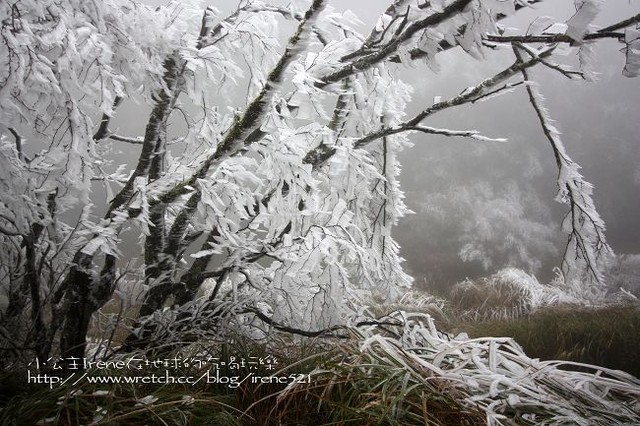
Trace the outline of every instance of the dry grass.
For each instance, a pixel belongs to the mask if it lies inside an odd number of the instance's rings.
[[[279,370],[221,370],[222,375],[245,376],[249,374],[283,376],[292,373],[309,373],[310,382],[290,385],[244,383],[235,389],[221,384],[182,385],[92,385],[84,381],[53,388],[24,386],[14,388],[11,399],[3,401],[0,421],[1,425],[47,424],[54,425],[225,425],[236,426],[403,425],[562,424],[567,422],[586,425],[633,424],[640,421],[640,381],[623,373],[582,364],[583,372],[563,371],[564,364],[554,361],[545,362],[529,358],[511,338],[454,338],[437,330],[429,315],[397,312],[385,321],[386,325],[350,329],[352,339],[323,342],[315,346],[282,347],[281,354],[273,354],[274,349],[238,338],[233,344],[193,345],[185,356],[204,353],[222,357],[258,357],[272,354],[280,358]],[[179,373],[199,375],[203,369],[190,366]]]
[[[485,280],[459,284],[451,303],[414,291],[394,305],[374,304],[371,311],[381,315],[389,314],[384,325],[348,329],[352,338],[305,342],[277,332],[269,347],[227,332],[223,341],[196,341],[174,353],[178,358],[212,356],[224,359],[276,356],[279,360],[278,370],[224,367],[219,374],[230,376],[308,374],[309,382],[289,385],[245,382],[233,388],[223,384],[175,385],[88,384],[87,380],[52,388],[27,384],[22,370],[0,376],[0,425],[48,424],[69,425],[213,425],[245,426],[394,425],[571,424],[587,425],[640,424],[640,381],[618,369],[640,376],[637,349],[640,345],[640,304],[631,304],[589,308],[561,304],[570,298],[561,292],[542,285],[528,275],[515,270],[505,270]],[[189,366],[178,372],[183,375],[201,376],[207,367]],[[471,338],[461,334],[455,338],[438,330],[467,331]],[[161,374],[162,368],[137,373]],[[101,328],[107,332],[113,324],[103,323]]]

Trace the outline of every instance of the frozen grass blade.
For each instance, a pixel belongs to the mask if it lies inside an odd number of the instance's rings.
[[[292,395],[311,395],[323,387],[321,406],[333,407],[337,391],[340,402],[351,407],[388,407],[383,411],[378,411],[379,420],[394,424],[446,424],[443,419],[443,401],[448,413],[456,409],[473,420],[482,412],[483,421],[490,425],[524,424],[537,425],[581,424],[588,425],[640,424],[640,381],[627,373],[584,364],[549,361],[542,362],[527,356],[519,345],[509,338],[479,338],[453,337],[437,331],[429,315],[398,312],[391,317],[404,322],[390,332],[371,327],[355,331],[356,339],[343,346],[332,362],[311,374],[315,380],[309,385],[291,385],[279,398],[284,400]],[[426,420],[423,407],[439,400],[441,409]],[[566,371],[560,367],[580,367],[589,371]],[[346,394],[341,392],[350,387]]]

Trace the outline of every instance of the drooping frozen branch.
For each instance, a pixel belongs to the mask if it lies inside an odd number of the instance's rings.
[[[599,297],[604,292],[603,269],[613,252],[605,239],[605,224],[597,212],[592,196],[592,185],[584,180],[579,171],[580,166],[571,160],[560,137],[560,133],[554,125],[543,102],[543,98],[538,89],[536,83],[531,80],[527,68],[520,70],[525,80],[529,99],[553,152],[558,170],[557,184],[559,189],[556,200],[569,205],[570,209],[563,222],[563,231],[569,234],[562,262],[562,268],[566,284],[570,286],[580,295]],[[516,44],[514,50],[519,62],[523,61],[522,53],[526,51]]]

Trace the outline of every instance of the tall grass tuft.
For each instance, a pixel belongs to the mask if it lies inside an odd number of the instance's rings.
[[[359,351],[356,346],[347,345],[340,348],[327,363],[313,373],[313,380],[309,383],[292,385],[279,395],[274,412],[282,414],[292,410],[299,411],[301,406],[312,410],[311,415],[324,419],[322,424],[349,425],[386,425],[393,426],[416,425],[479,425],[484,423],[484,415],[479,409],[465,405],[461,401],[462,393],[457,389],[435,375],[417,368],[409,368],[401,362],[371,351]]]

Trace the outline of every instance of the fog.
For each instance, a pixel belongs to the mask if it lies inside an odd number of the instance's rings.
[[[461,107],[431,118],[427,125],[457,129],[477,129],[487,136],[508,138],[506,143],[471,141],[419,134],[412,136],[413,147],[403,152],[401,180],[409,208],[415,212],[400,221],[395,234],[417,286],[441,291],[452,282],[489,273],[508,265],[521,267],[536,274],[543,282],[553,277],[552,269],[560,263],[566,236],[560,232],[560,224],[568,207],[554,202],[557,172],[551,149],[529,104],[524,89],[520,90],[476,105]],[[640,214],[640,123],[638,109],[640,102],[640,81],[621,76],[624,58],[619,43],[604,41],[594,49],[594,69],[598,81],[571,81],[554,71],[539,66],[532,73],[547,101],[547,106],[560,131],[569,154],[581,167],[585,179],[593,184],[595,204],[608,227],[607,239],[616,253],[640,253],[640,227],[635,223]],[[513,53],[509,50],[490,52],[484,60],[474,60],[457,48],[439,55],[440,70],[434,73],[423,62],[399,71],[400,78],[414,86],[413,102],[408,113],[413,113],[432,103],[434,96],[451,97],[513,63]],[[524,28],[536,18],[551,16],[564,22],[573,14],[573,1],[544,1],[534,9],[523,11],[503,22],[508,26]],[[338,10],[351,9],[362,22],[361,31],[365,35],[388,4],[388,0],[329,1]],[[640,12],[640,0],[606,1],[595,24],[604,26]],[[463,262],[458,254],[467,244],[484,249],[483,259]],[[141,120],[118,120],[124,133],[139,131]],[[225,13],[233,9],[236,1],[205,1]],[[566,63],[576,63],[575,52],[567,50]],[[240,104],[245,87],[238,87],[239,97],[227,102]],[[503,208],[513,209],[510,215],[499,214]],[[160,0],[147,0],[146,4],[162,4]],[[138,105],[129,110],[140,114]]]
[[[476,128],[493,137],[508,137],[507,144],[488,144],[414,135],[415,146],[402,157],[404,166],[402,179],[407,196],[407,203],[416,213],[401,222],[396,234],[409,267],[419,285],[428,282],[440,288],[450,282],[494,271],[507,264],[532,269],[541,280],[548,280],[559,263],[566,238],[558,229],[568,207],[554,202],[556,170],[551,150],[523,90],[472,107],[457,110],[447,116],[441,116],[431,124],[437,127]],[[596,82],[572,81],[541,66],[532,73],[547,101],[547,106],[559,129],[570,156],[581,166],[585,179],[593,184],[596,206],[607,225],[609,242],[616,253],[640,253],[640,227],[635,223],[640,214],[640,123],[637,118],[640,99],[640,82],[621,76],[624,59],[616,42],[599,43],[594,52],[594,69],[598,73]],[[464,232],[473,229],[461,222],[454,203],[444,203],[450,210],[444,213],[434,209],[433,202],[444,199],[437,194],[452,195],[470,187],[477,188],[480,182],[485,182],[495,197],[509,200],[518,195],[525,208],[523,217],[513,224],[511,238],[521,239],[540,263],[532,268],[524,262],[506,260],[507,254],[495,249],[496,259],[486,271],[478,261],[462,264],[455,254],[460,251]],[[441,70],[436,74],[422,69],[424,85],[416,90],[416,102],[429,100],[432,95],[453,95],[514,61],[509,51],[478,62],[453,50],[443,55]],[[626,2],[607,2],[596,24],[606,25],[640,12],[640,1]],[[520,14],[506,24],[522,28],[536,16],[558,16],[565,19],[571,16],[571,9],[555,10],[559,2],[548,2],[535,10]],[[496,240],[486,242],[486,246],[499,246],[505,236],[500,230],[504,223],[493,223]],[[532,223],[548,226],[554,235],[530,233]],[[552,250],[540,240],[553,243],[556,249]]]

